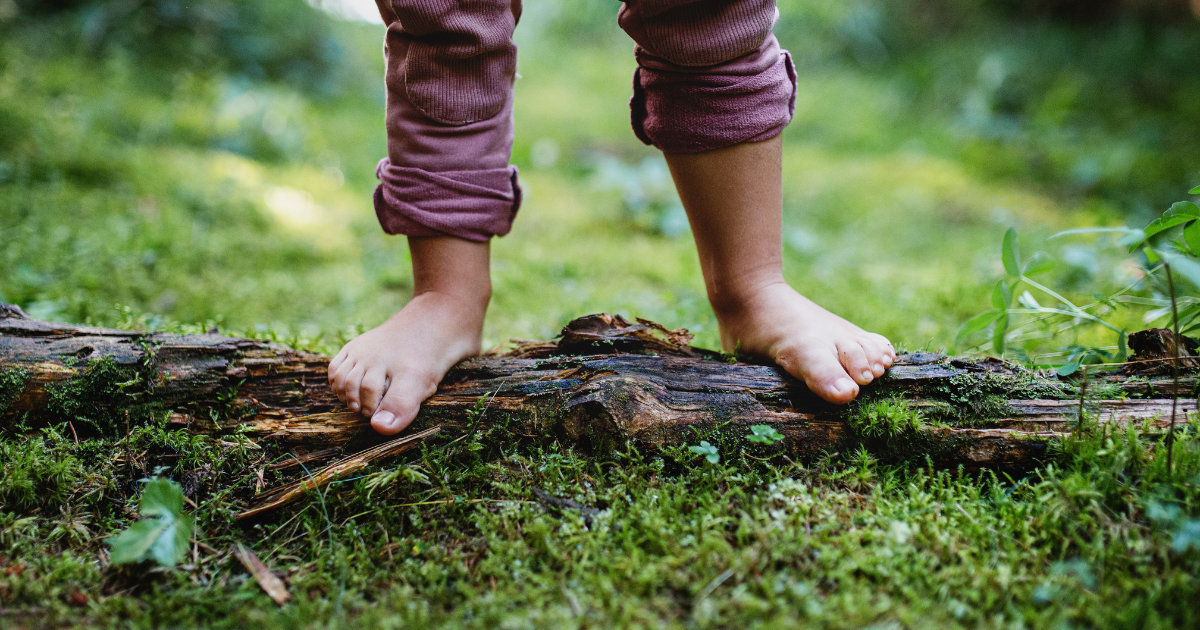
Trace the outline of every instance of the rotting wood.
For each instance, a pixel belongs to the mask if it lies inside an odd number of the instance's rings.
[[[687,331],[670,331],[650,322],[629,323],[617,316],[593,315],[570,322],[558,342],[526,342],[509,351],[464,361],[450,371],[409,432],[441,427],[444,436],[459,434],[472,423],[470,411],[486,396],[488,411],[476,429],[483,432],[502,425],[508,437],[547,436],[595,449],[630,440],[655,449],[696,442],[700,433],[721,439],[723,448],[742,449],[758,457],[815,455],[864,441],[847,421],[848,413],[875,400],[904,396],[931,421],[918,444],[883,444],[895,455],[926,455],[942,466],[1010,468],[1028,466],[1046,451],[1047,439],[1064,434],[1079,410],[1072,382],[995,359],[954,358],[926,352],[903,355],[885,377],[862,390],[861,402],[845,408],[824,403],[778,367],[729,362],[724,355],[687,346]],[[0,305],[0,430],[74,420],[81,436],[126,433],[129,413],[164,413],[177,429],[219,435],[238,428],[260,444],[301,455],[316,453],[360,453],[388,440],[372,431],[366,419],[342,406],[326,385],[327,358],[269,342],[207,334],[184,335],[113,330],[47,323],[28,317],[14,306]],[[1151,369],[1143,374],[1108,372],[1092,381],[1088,409],[1103,422],[1146,421],[1149,432],[1164,429],[1174,382]],[[752,424],[770,424],[785,437],[773,447],[743,441]],[[1196,412],[1197,374],[1191,370],[1178,381],[1183,412]],[[64,398],[75,384],[91,398],[72,408]]]

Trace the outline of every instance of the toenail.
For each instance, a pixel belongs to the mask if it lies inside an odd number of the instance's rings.
[[[875,373],[880,373],[884,372],[885,368],[884,367],[881,363],[876,363],[873,368]]]
[[[854,390],[855,384],[851,379],[843,378],[836,381],[834,385],[835,390],[840,393],[851,392]]]
[[[376,424],[380,426],[389,427],[395,419],[395,415],[387,411],[380,411],[374,415],[371,420],[372,424]]]
[[[349,405],[350,409],[354,411],[358,411],[360,407],[359,403],[355,402],[351,402]]]
[[[865,380],[869,380],[873,379],[874,376],[871,370],[864,370],[862,373],[862,378]]]

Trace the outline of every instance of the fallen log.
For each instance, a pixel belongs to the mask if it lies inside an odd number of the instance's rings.
[[[863,390],[859,400],[845,407],[827,404],[777,367],[738,362],[725,355],[688,346],[690,336],[641,320],[634,325],[617,316],[594,315],[571,321],[556,342],[519,342],[514,350],[464,361],[451,370],[408,432],[438,429],[440,439],[501,428],[510,438],[549,437],[598,451],[629,440],[656,450],[711,440],[727,453],[743,451],[755,457],[812,456],[865,444],[886,460],[931,459],[937,466],[1008,469],[1028,467],[1045,453],[1050,440],[1068,433],[1081,417],[1078,391],[1072,382],[996,359],[961,358],[923,352],[902,355],[885,376]],[[340,404],[326,384],[326,357],[259,340],[224,337],[214,332],[188,335],[127,331],[48,323],[28,317],[16,307],[0,304],[0,430],[16,431],[54,423],[70,423],[80,436],[120,436],[133,424],[167,416],[177,429],[218,436],[240,430],[259,444],[311,460],[314,466],[346,453],[361,454],[388,441],[371,430],[368,421]],[[1090,380],[1085,410],[1093,422],[1139,422],[1146,432],[1160,432],[1171,422],[1172,394],[1179,394],[1178,417],[1196,412],[1197,373],[1190,368],[1177,382],[1159,369],[1107,372]],[[756,425],[769,425],[784,437],[776,444],[747,440]],[[285,488],[266,493],[258,508],[293,492]],[[343,459],[356,470],[377,458]],[[897,415],[920,420],[896,424]]]

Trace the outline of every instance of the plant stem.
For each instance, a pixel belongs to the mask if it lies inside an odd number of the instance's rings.
[[[1173,332],[1173,380],[1172,403],[1171,422],[1167,439],[1167,472],[1169,479],[1172,475],[1172,460],[1179,386],[1179,378],[1180,338],[1176,294],[1170,264],[1165,262],[1163,267],[1167,278],[1172,310]]]
[[[1079,409],[1077,427],[1077,435],[1082,437],[1084,417],[1084,406],[1088,381],[1088,366],[1083,366],[1083,372],[1082,381],[1080,389],[1079,405]]]

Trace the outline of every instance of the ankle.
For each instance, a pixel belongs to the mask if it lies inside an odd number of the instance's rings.
[[[710,286],[708,297],[714,312],[719,322],[740,319],[749,311],[755,310],[762,301],[765,296],[782,288],[791,289],[780,274],[776,277],[766,277],[744,282],[730,282],[725,284],[718,289]]]
[[[489,305],[492,292],[490,285],[482,287],[460,286],[444,288],[428,288],[415,293],[410,303],[418,303],[429,304],[465,316],[482,319]]]

